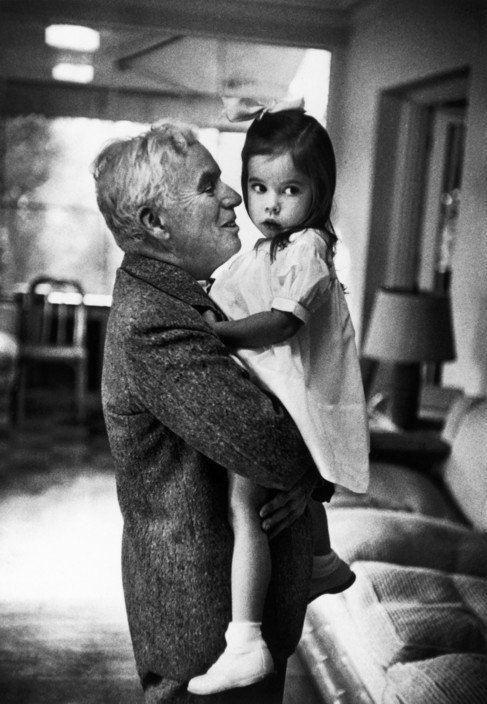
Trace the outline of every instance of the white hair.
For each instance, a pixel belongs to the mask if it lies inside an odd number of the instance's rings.
[[[95,181],[98,206],[118,245],[125,251],[134,250],[143,233],[137,216],[141,207],[146,206],[156,210],[162,208],[174,190],[174,163],[188,152],[189,147],[198,141],[196,135],[191,125],[168,120],[159,120],[147,131],[133,138],[116,140],[105,146],[93,163],[92,170]]]

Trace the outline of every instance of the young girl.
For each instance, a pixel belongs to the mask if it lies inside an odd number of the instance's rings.
[[[294,419],[322,476],[329,482],[340,484],[354,491],[365,492],[368,481],[368,431],[364,399],[352,325],[341,284],[337,278],[333,262],[337,239],[330,218],[336,178],[335,159],[332,144],[325,129],[301,108],[278,110],[261,110],[249,128],[242,153],[242,190],[248,214],[263,236],[252,251],[237,255],[215,272],[210,295],[230,319],[224,322],[210,321],[223,342],[234,349],[255,380],[280,399]],[[268,538],[261,528],[260,508],[268,497],[266,490],[229,471],[229,514],[235,541],[232,568],[232,619],[226,634],[227,648],[207,673],[191,680],[188,689],[195,694],[207,694],[253,683],[273,670],[273,661],[260,630],[271,567]],[[324,505],[310,501],[315,537],[315,552],[310,599],[322,593],[343,591],[354,582],[354,573],[330,548]],[[249,119],[245,108],[235,119]]]

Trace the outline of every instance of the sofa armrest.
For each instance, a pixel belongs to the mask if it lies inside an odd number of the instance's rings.
[[[440,481],[430,474],[416,471],[407,467],[384,463],[372,462],[370,469],[370,481],[367,493],[360,496],[338,486],[330,507],[360,507],[379,508],[406,512],[459,522],[465,525],[465,520],[443,487]]]
[[[452,411],[445,427],[445,434],[451,437],[452,451],[441,467],[441,478],[447,490],[453,498],[472,525],[480,530],[487,531],[487,398],[483,397],[461,399]]]
[[[478,558],[487,553],[487,532],[475,531],[451,521],[391,510],[364,508],[340,508],[328,510],[329,527],[331,543],[340,557],[350,563],[357,560],[395,563],[399,565],[428,568],[480,577],[487,578],[487,561]]]

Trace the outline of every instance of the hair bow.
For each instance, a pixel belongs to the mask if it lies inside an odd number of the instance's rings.
[[[276,102],[272,105],[267,107],[252,99],[232,97],[222,97],[224,108],[224,112],[229,120],[233,122],[248,121],[254,119],[260,119],[266,112],[275,113],[288,110],[300,110],[304,112],[304,98],[293,100]]]

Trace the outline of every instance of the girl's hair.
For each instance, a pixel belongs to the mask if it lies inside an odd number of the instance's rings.
[[[277,250],[286,246],[292,233],[307,228],[317,229],[323,233],[327,246],[327,263],[331,265],[335,252],[337,237],[330,218],[336,183],[336,163],[333,147],[326,129],[314,118],[300,110],[293,109],[274,113],[266,112],[260,117],[254,120],[248,130],[242,153],[242,191],[245,204],[248,208],[248,193],[247,188],[249,164],[250,158],[257,155],[278,155],[289,153],[296,169],[311,180],[312,198],[310,209],[304,221],[274,236],[271,242],[271,261],[275,258]]]

